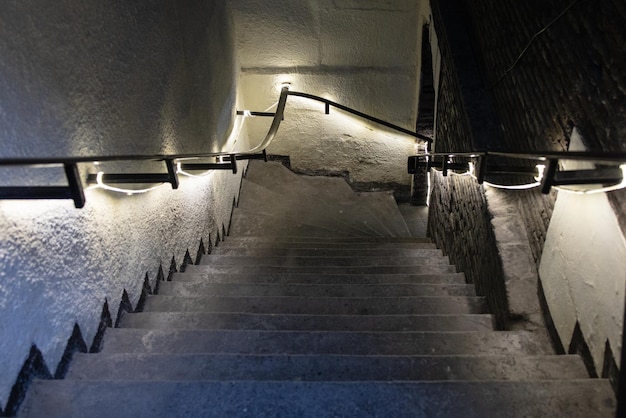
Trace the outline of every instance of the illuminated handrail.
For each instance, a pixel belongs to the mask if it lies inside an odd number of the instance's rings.
[[[275,137],[283,119],[288,95],[300,97],[324,103],[327,115],[331,106],[359,117],[405,134],[432,143],[432,138],[409,130],[322,97],[306,93],[292,91],[286,86],[282,88],[275,112],[262,112],[238,111],[236,115],[251,116],[273,116],[272,123],[264,139],[257,145],[245,151],[227,151],[203,153],[136,155],[114,155],[94,156],[15,158],[0,158],[0,166],[14,166],[63,165],[68,184],[66,186],[12,186],[0,187],[0,199],[72,199],[77,208],[84,207],[85,201],[83,185],[79,177],[78,164],[83,163],[122,161],[148,161],[163,162],[167,168],[166,173],[106,173],[89,174],[85,183],[110,190],[121,191],[131,194],[155,189],[151,188],[139,190],[127,190],[109,186],[108,183],[169,183],[174,190],[179,186],[178,173],[187,174],[187,170],[204,170],[229,169],[237,173],[237,160],[260,159],[267,160],[266,150]],[[215,157],[219,162],[193,162],[188,160],[206,159]]]
[[[150,161],[165,162],[167,173],[89,174],[86,182],[101,185],[105,182],[122,183],[170,183],[173,189],[178,188],[178,172],[175,167],[175,161],[180,160],[199,159],[217,157],[226,162],[214,163],[188,163],[180,164],[189,170],[200,169],[232,169],[233,173],[237,172],[237,160],[262,158],[266,159],[265,150],[275,137],[283,117],[289,88],[284,87],[281,92],[274,118],[267,134],[261,143],[246,151],[238,151],[203,153],[140,155],[119,155],[97,156],[62,157],[24,158],[0,158],[0,166],[36,166],[63,165],[67,181],[67,186],[8,186],[0,187],[0,199],[72,199],[77,208],[83,208],[86,202],[83,186],[79,176],[77,164],[82,163],[121,161]],[[128,194],[132,194],[132,190],[127,190]]]
[[[367,120],[392,129],[407,135],[432,143],[433,139],[427,136],[404,128],[387,121],[381,119],[362,112],[344,105],[322,97],[307,93],[294,91],[288,91],[288,95],[305,98],[311,100],[320,102],[325,104],[325,113],[330,114],[330,106],[335,107],[346,112]],[[276,114],[272,112],[240,111],[237,111],[238,115],[244,115],[266,117],[271,117]]]
[[[553,187],[562,191],[583,194],[611,191],[626,188],[626,153],[615,153],[585,152],[549,152],[541,153],[505,152],[471,152],[449,153],[425,153],[409,157],[407,166],[409,174],[416,174],[421,169],[440,168],[445,177],[450,170],[461,170],[476,178],[479,184],[487,184],[493,187],[516,189],[525,189],[535,187],[541,187],[542,193],[547,194]],[[535,181],[527,185],[502,186],[484,181],[487,174],[532,175]],[[490,157],[506,158],[540,162],[534,168],[528,167],[516,167],[509,165],[496,165],[487,163]],[[581,161],[604,166],[616,166],[616,167],[575,170],[559,170],[559,164],[561,160]],[[585,190],[579,190],[561,187],[571,185],[596,185],[598,184],[612,184],[601,188]],[[467,160],[476,159],[476,163],[468,161],[452,161],[453,158]],[[440,157],[440,161],[435,161]]]

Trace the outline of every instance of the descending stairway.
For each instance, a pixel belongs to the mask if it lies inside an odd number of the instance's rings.
[[[426,238],[413,238],[392,197],[384,193],[357,195],[340,179],[297,176],[278,164],[252,162],[233,219],[231,234],[197,265],[160,284],[160,293],[149,298],[144,312],[124,315],[120,328],[108,329],[101,354],[77,354],[66,379],[54,381],[35,381],[20,412],[28,417],[200,417],[477,417],[524,416],[608,417],[614,413],[614,399],[607,380],[589,379],[578,355],[553,356],[546,335],[522,331],[495,331],[485,302]]]

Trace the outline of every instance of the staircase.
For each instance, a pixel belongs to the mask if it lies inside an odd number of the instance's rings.
[[[40,380],[33,382],[20,413],[26,417],[505,417],[606,417],[614,415],[615,401],[607,380],[589,379],[580,357],[573,355],[554,356],[546,335],[524,331],[495,331],[484,298],[476,296],[474,290],[427,238],[413,238],[391,195],[385,193],[355,194],[342,179],[297,176],[278,164],[251,162],[238,207],[233,214],[231,234],[200,262],[160,284],[159,294],[148,298],[144,312],[124,315],[120,328],[108,329],[101,354],[77,354],[65,380]]]

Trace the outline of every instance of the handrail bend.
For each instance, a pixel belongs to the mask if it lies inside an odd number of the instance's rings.
[[[68,186],[0,186],[0,199],[73,199],[76,208],[83,208],[86,202],[83,185],[79,176],[78,163],[84,163],[122,161],[151,161],[164,162],[168,173],[157,173],[89,174],[86,181],[90,183],[103,184],[103,182],[124,183],[170,183],[173,189],[178,188],[178,171],[175,167],[175,162],[181,165],[187,170],[231,169],[233,173],[237,173],[237,160],[266,158],[265,150],[275,137],[283,117],[289,88],[282,88],[277,108],[271,126],[262,142],[249,150],[240,152],[235,151],[223,152],[184,154],[123,155],[67,157],[21,158],[0,158],[0,166],[16,166],[63,165]],[[221,161],[217,163],[192,163],[187,160],[194,159],[210,158],[219,157]],[[176,160],[185,160],[184,165]]]
[[[276,136],[285,112],[287,97],[291,95],[325,103],[327,115],[331,106],[402,133],[431,143],[433,139],[428,137],[322,97],[302,92],[290,91],[286,85],[281,91],[276,111],[272,113],[266,112],[237,112],[237,115],[250,115],[273,116],[272,124],[263,140],[257,145],[246,151],[227,151],[203,153],[137,155],[114,155],[63,157],[7,158],[0,158],[0,166],[41,165],[63,165],[68,184],[66,186],[0,186],[0,199],[72,199],[78,209],[85,205],[85,196],[77,164],[82,163],[121,161],[150,161],[165,162],[167,173],[153,173],[89,174],[86,180],[88,184],[106,185],[103,183],[170,183],[174,190],[179,185],[178,173],[188,174],[183,170],[200,170],[229,169],[237,173],[237,160],[260,159],[267,159],[266,150]],[[218,157],[218,163],[201,163],[188,160]]]
[[[318,96],[312,94],[294,91],[289,91],[289,95],[306,98],[312,100],[325,103],[326,107],[326,114],[328,114],[330,106],[334,107],[367,120],[395,130],[414,137],[431,143],[433,139],[425,135],[415,132],[409,130],[381,119],[375,117],[346,106],[325,98]]]

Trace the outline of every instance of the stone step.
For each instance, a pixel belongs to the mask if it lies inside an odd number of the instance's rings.
[[[153,354],[87,354],[77,353],[66,378],[80,380],[130,380],[134,381],[163,380],[188,381],[192,380],[325,381],[438,381],[454,380],[475,381],[485,380],[582,379],[589,377],[581,359],[578,355],[548,356],[357,356],[301,355]]]
[[[239,256],[272,257],[377,257],[389,257],[393,256],[406,257],[438,257],[442,256],[441,250],[433,248],[432,249],[388,248],[368,249],[324,248],[315,247],[313,248],[292,248],[284,247],[280,248],[274,247],[235,247],[219,246],[213,248],[211,256],[215,255],[226,256],[230,255]]]
[[[544,355],[551,354],[550,343],[546,335],[526,331],[448,332],[356,332],[328,331],[270,331],[248,330],[152,330],[113,328],[107,330],[102,351],[112,353],[187,353],[284,354],[391,355],[460,355],[464,354],[481,355]]]
[[[415,296],[475,296],[475,291],[473,285],[459,284],[377,284],[373,285],[369,284],[338,284],[334,285],[261,283],[256,284],[236,283],[208,283],[200,281],[196,282],[184,282],[172,281],[159,283],[159,295],[168,296],[194,297],[199,296],[229,296],[233,297],[254,296],[266,297],[271,296],[329,297],[392,297]]]
[[[411,234],[407,225],[399,209],[392,192],[361,192],[357,194],[375,214],[379,219],[383,219],[386,227],[391,233],[393,237],[411,237]]]
[[[351,331],[486,331],[493,330],[494,322],[492,315],[483,314],[409,315],[288,315],[232,313],[182,312],[140,312],[140,313],[123,314],[120,326],[124,328],[163,329],[199,329],[248,330]]]
[[[383,221],[362,208],[362,204],[356,195],[347,200],[339,196],[314,203],[309,199],[293,194],[277,193],[244,179],[242,185],[242,191],[236,212],[243,211],[247,214],[258,214],[266,216],[270,223],[262,226],[269,228],[264,232],[274,233],[275,229],[281,227],[281,222],[287,222],[291,224],[304,224],[342,231],[349,231],[377,236],[392,236],[385,227]]]
[[[265,164],[256,162],[251,162],[250,168],[246,174],[245,179],[256,184],[281,194],[290,194],[299,191],[303,192],[300,196],[319,202],[331,201],[338,197],[345,199],[354,196],[354,193],[349,185],[343,178],[324,176],[306,176],[295,174],[280,163],[269,162]]]
[[[252,164],[245,177],[246,180],[282,195],[295,195],[297,192],[299,197],[311,202],[321,203],[334,200],[338,198],[343,199],[353,198],[355,194],[344,178],[324,176],[307,176],[295,174],[281,164],[270,162],[261,166],[257,164]]]
[[[344,179],[324,176],[307,176],[297,175],[281,165],[269,166],[268,165],[250,171],[245,181],[256,184],[262,188],[252,190],[253,196],[247,196],[248,189],[245,189],[244,198],[250,197],[242,207],[249,203],[253,209],[266,200],[267,191],[272,192],[272,197],[277,195],[281,199],[287,199],[292,204],[305,205],[303,210],[310,211],[312,207],[319,213],[320,209],[330,219],[337,219],[346,224],[350,224],[359,228],[365,227],[370,230],[374,231],[376,235],[393,236],[393,230],[388,228],[389,221],[387,216],[381,217],[375,208],[370,207],[370,203],[378,207],[379,202],[368,202],[353,192]],[[285,210],[283,206],[278,208],[278,214]]]
[[[312,256],[284,257],[274,256],[270,257],[227,255],[210,255],[203,257],[199,265],[218,266],[250,266],[254,267],[261,266],[290,267],[318,267],[367,266],[404,266],[441,265],[450,265],[448,257],[441,256],[425,257],[402,257],[398,256],[384,257],[341,257],[337,256],[333,257],[326,256],[320,257]]]
[[[366,238],[354,237],[342,237],[338,236],[332,237],[314,237],[286,235],[282,236],[267,236],[262,234],[257,236],[249,236],[245,237],[235,236],[230,236],[226,237],[224,243],[236,243],[240,242],[249,243],[268,243],[273,244],[278,242],[283,243],[313,243],[318,244],[322,243],[337,244],[339,243],[348,244],[347,247],[364,243],[377,244],[424,244],[422,243],[432,244],[431,238],[423,238],[413,237],[409,238],[395,237],[370,237]]]
[[[253,274],[270,273],[305,274],[316,274],[320,275],[329,274],[352,274],[356,275],[365,274],[449,274],[457,272],[455,266],[447,264],[433,264],[429,265],[419,265],[399,266],[395,265],[355,266],[304,266],[300,267],[282,266],[261,266],[215,265],[190,265],[186,267],[186,272],[195,273],[219,273],[232,274],[249,273]]]
[[[399,204],[398,207],[413,237],[427,237],[428,210],[428,206],[414,206],[407,204]]]
[[[274,242],[255,239],[253,240],[245,240],[239,239],[235,240],[230,237],[226,237],[226,241],[219,242],[218,245],[212,248],[216,251],[226,249],[232,250],[241,249],[258,249],[269,250],[278,249],[301,250],[314,249],[330,251],[335,249],[340,250],[355,251],[370,250],[374,251],[379,250],[385,250],[389,251],[400,250],[417,250],[426,249],[437,250],[435,244],[428,242],[387,242],[383,241],[379,242],[370,241],[367,237],[358,237],[364,239],[360,242],[345,242],[336,240],[330,241],[315,241],[285,241],[277,240]]]
[[[20,415],[24,417],[81,418],[117,417],[121,418],[193,416],[198,417],[291,417],[305,418],[334,417],[393,417],[397,418],[416,417],[442,418],[459,417],[544,417],[595,418],[614,417],[616,405],[608,380],[600,379],[574,380],[405,382],[349,382],[201,381],[189,382],[167,381],[103,381],[35,380],[31,386]]]
[[[196,282],[200,281],[208,283],[248,283],[313,284],[466,284],[464,273],[402,274],[327,274],[305,273],[252,272],[242,273],[217,273],[209,271],[201,272],[193,272],[195,266],[187,266],[186,273],[174,273],[173,282]]]
[[[384,315],[407,314],[479,314],[488,312],[488,308],[484,297],[453,296],[437,297],[375,297],[353,298],[331,297],[190,297],[163,296],[149,296],[145,305],[145,311],[160,312],[229,312],[252,313],[331,315]]]
[[[269,236],[284,234],[300,235],[310,237],[316,237],[320,238],[327,237],[373,237],[377,236],[373,232],[365,231],[355,231],[344,227],[340,225],[334,225],[331,223],[327,223],[323,226],[313,225],[305,221],[291,221],[282,219],[278,216],[273,216],[241,209],[237,209],[232,213],[231,224],[229,234],[237,236],[256,236],[263,232]]]

